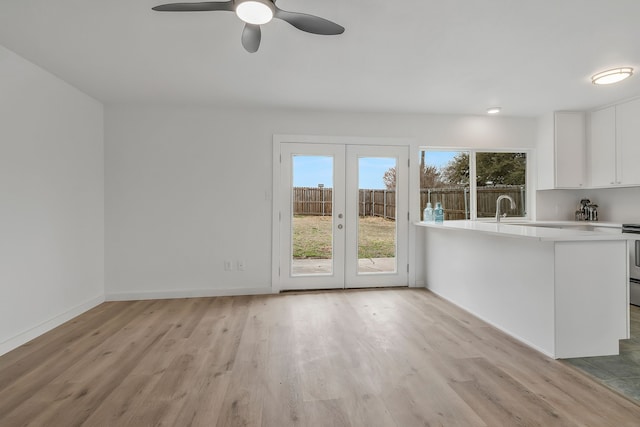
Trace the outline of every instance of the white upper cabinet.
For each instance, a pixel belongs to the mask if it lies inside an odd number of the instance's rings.
[[[591,187],[633,186],[640,185],[640,168],[638,164],[640,157],[640,98],[632,101],[592,112],[590,116],[590,135],[589,158]]]
[[[581,188],[585,186],[586,176],[585,172],[586,156],[586,151],[585,147],[586,143],[585,114],[581,112],[556,112],[555,115],[555,186],[557,188]]]
[[[604,109],[592,112],[590,116],[590,144],[589,157],[591,186],[600,187],[610,186],[616,184],[616,114],[615,107],[610,107]]]
[[[617,183],[624,185],[640,185],[640,99],[617,105],[616,107],[616,124],[617,154]]]
[[[556,112],[552,115],[545,115],[539,120],[537,152],[538,189],[573,188],[586,188],[586,133],[585,112]]]

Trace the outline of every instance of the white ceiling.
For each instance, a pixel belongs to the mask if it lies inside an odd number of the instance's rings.
[[[319,36],[302,32],[278,19],[262,27],[262,43],[258,52],[250,55],[241,47],[242,22],[230,12],[162,13],[152,11],[150,7],[178,0],[4,0],[0,1],[0,43],[107,104],[124,103],[303,108],[360,111],[483,114],[488,106],[499,105],[507,116],[535,116],[555,110],[587,109],[640,95],[640,0],[350,0],[277,0],[281,9],[319,15],[343,25],[347,30],[340,36]],[[591,74],[617,66],[633,66],[637,74],[627,81],[608,87],[596,87],[589,82]]]

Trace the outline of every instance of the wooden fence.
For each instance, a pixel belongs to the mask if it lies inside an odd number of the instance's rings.
[[[295,215],[331,215],[333,204],[332,205],[333,195],[332,188],[306,187],[293,187],[293,206]],[[389,219],[395,219],[395,215],[396,205],[395,190],[385,190],[359,189],[359,216],[377,216]]]
[[[385,190],[359,189],[359,214],[361,217],[366,216],[376,216],[385,218],[395,220],[396,216],[396,194],[395,190]]]
[[[426,206],[427,201],[431,201],[433,208],[438,201],[443,204],[445,220],[468,219],[470,210],[469,187],[422,189],[420,196],[420,214],[422,220],[422,212]],[[333,206],[333,195],[332,188],[306,187],[293,187],[293,201],[294,215],[331,215]],[[477,191],[478,217],[490,217],[495,215],[495,210],[497,197],[504,194],[512,197],[516,203],[516,211],[506,210],[510,216],[524,216],[526,212],[526,195],[524,186],[502,186],[498,187],[479,187]],[[391,219],[396,219],[396,204],[395,190],[359,189],[359,216],[376,216]],[[508,208],[508,202],[502,202],[506,204],[504,208]]]
[[[333,195],[332,188],[306,187],[293,187],[293,211],[295,215],[331,215],[333,204],[332,205]]]
[[[420,214],[422,220],[422,212],[426,206],[427,202],[430,200],[434,209],[436,202],[441,202],[444,209],[444,220],[450,220],[469,219],[470,215],[470,199],[469,188],[454,187],[456,188],[449,188],[422,189],[421,192]],[[477,196],[478,218],[495,217],[496,201],[500,195],[507,195],[512,197],[516,204],[516,209],[512,211],[509,209],[504,212],[511,216],[526,216],[526,192],[524,186],[512,185],[514,186],[477,187]],[[509,202],[506,201],[503,209],[509,208]]]

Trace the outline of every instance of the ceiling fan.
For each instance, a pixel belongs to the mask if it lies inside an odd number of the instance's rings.
[[[226,1],[214,1],[190,3],[174,3],[161,5],[151,8],[156,11],[169,12],[231,11],[235,13],[245,24],[241,39],[243,47],[252,54],[258,50],[261,39],[261,32],[260,25],[268,23],[274,18],[280,19],[287,22],[296,28],[305,32],[322,35],[335,35],[344,33],[344,27],[333,22],[317,16],[302,13],[285,11],[277,7],[274,0],[230,0]]]

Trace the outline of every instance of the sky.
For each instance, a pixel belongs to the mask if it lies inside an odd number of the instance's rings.
[[[445,166],[448,162],[452,160],[455,155],[459,153],[459,151],[428,151],[425,157],[425,163],[430,166],[435,166],[440,169]]]
[[[294,156],[293,161],[294,168],[293,179],[293,185],[296,187],[316,187],[320,184],[324,184],[325,188],[333,188],[332,165],[332,158],[328,156]],[[395,165],[396,161],[394,158],[382,158],[367,157],[359,159],[359,184],[360,188],[373,189],[385,189],[386,187],[382,178],[387,170]]]
[[[329,156],[307,156],[297,155],[293,157],[293,187],[316,187],[320,184],[324,184],[325,188],[333,188],[333,158]]]
[[[332,169],[333,159],[331,156],[309,156],[297,155],[293,157],[293,165],[294,169],[293,178],[293,183],[294,187],[316,187],[320,184],[324,184],[324,188],[333,188],[333,182]],[[359,159],[359,187],[367,189],[386,189],[383,179],[384,174],[387,170],[395,165],[396,160],[393,158],[364,157]],[[428,151],[425,159],[427,164],[442,168],[459,152],[438,151]]]

